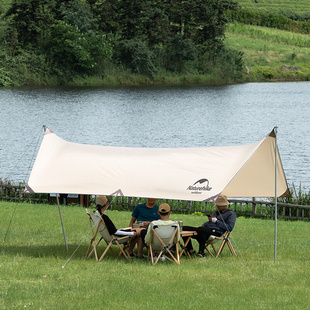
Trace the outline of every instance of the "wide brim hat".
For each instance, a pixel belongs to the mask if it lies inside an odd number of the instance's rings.
[[[228,206],[230,204],[228,200],[227,201],[227,196],[225,195],[219,195],[216,201],[215,202],[216,206]]]
[[[99,196],[96,198],[96,205],[105,206],[108,201],[107,197],[103,195]]]

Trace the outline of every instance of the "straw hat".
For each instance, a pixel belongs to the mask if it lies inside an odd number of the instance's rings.
[[[228,200],[227,201],[227,196],[225,195],[219,195],[215,203],[217,207],[218,206],[228,206],[230,204]]]
[[[105,206],[108,201],[107,197],[102,195],[100,197],[99,195],[96,199],[96,205]]]

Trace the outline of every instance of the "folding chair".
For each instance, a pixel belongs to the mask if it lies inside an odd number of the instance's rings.
[[[216,237],[218,236],[211,235],[207,241],[205,247],[209,254],[213,257],[218,257],[222,252],[225,245],[227,244],[229,248],[232,255],[236,255],[236,254],[232,245],[229,239],[229,236],[231,232],[227,231],[220,237]],[[214,245],[216,243],[221,240],[222,240],[221,244],[218,250],[217,251]],[[214,254],[209,250],[210,246],[213,248]]]
[[[129,243],[133,236],[122,236],[110,235],[110,234],[106,226],[104,221],[97,210],[93,215],[86,208],[86,213],[89,217],[90,228],[92,236],[92,238],[86,254],[89,259],[94,252],[97,261],[101,261],[104,257],[108,250],[110,249],[114,256],[116,255],[112,248],[112,245],[116,245],[120,250],[118,257],[123,254],[127,260],[129,257],[127,250]],[[99,259],[97,253],[97,248],[102,239],[107,243],[107,247]],[[95,242],[98,232],[101,236],[99,241]],[[123,245],[123,247],[120,246]],[[92,251],[91,249],[92,246]]]
[[[156,264],[162,256],[163,257],[170,261],[180,264],[178,245],[179,227],[178,223],[168,225],[154,225],[151,230],[150,241],[148,245],[148,259],[151,257],[152,264]],[[171,249],[175,244],[175,255],[173,255]],[[155,257],[154,253],[155,251],[159,253]]]

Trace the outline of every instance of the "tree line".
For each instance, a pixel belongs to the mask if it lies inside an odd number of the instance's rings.
[[[2,12],[1,17],[4,22],[0,55],[0,84],[14,84],[13,79],[25,82],[25,73],[30,72],[40,77],[48,75],[66,79],[79,75],[105,75],[107,67],[116,66],[132,73],[142,74],[151,79],[159,72],[175,73],[204,74],[211,72],[215,67],[221,67],[217,71],[238,78],[242,69],[242,53],[226,48],[224,42],[225,27],[232,12],[239,10],[236,1],[226,0],[87,0],[13,0],[8,10]]]

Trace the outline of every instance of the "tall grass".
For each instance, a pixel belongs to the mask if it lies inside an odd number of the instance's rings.
[[[244,52],[244,65],[252,69],[248,74],[246,79],[251,81],[271,80],[310,80],[310,70],[309,35],[295,34],[279,30],[262,27],[236,24],[230,24],[226,33],[226,43],[228,47]],[[296,66],[299,70],[288,71],[282,70],[282,65]]]
[[[310,47],[310,42],[309,35],[296,33],[272,28],[246,25],[239,23],[235,23],[233,24],[229,24],[226,31],[229,33],[243,35],[249,38],[257,39],[261,39],[269,42],[289,45],[301,47]]]
[[[256,11],[266,13],[273,13],[284,14],[282,13],[293,15],[306,16],[310,16],[310,9],[309,0],[265,0],[237,0],[241,7],[252,11]]]
[[[307,193],[307,190],[303,189],[301,183],[297,189],[295,185],[294,182],[290,188],[291,196],[292,197],[287,197],[283,198],[283,202],[292,204],[301,205],[310,205],[310,189]]]
[[[310,293],[309,246],[309,222],[298,222],[278,221],[278,235],[277,264],[274,263],[274,221],[238,218],[232,236],[232,241],[238,255],[234,258],[226,248],[219,258],[193,259],[182,257],[180,266],[167,262],[161,262],[154,266],[143,260],[135,260],[127,261],[122,258],[116,258],[110,253],[99,263],[92,259],[86,259],[85,255],[90,239],[87,216],[83,207],[61,207],[69,248],[69,252],[65,249],[57,206],[0,202],[0,234],[1,238],[0,261],[0,309],[7,309],[155,309],[197,309],[202,307],[208,309],[307,309]],[[127,212],[106,211],[117,227],[128,226],[131,214]],[[183,220],[184,224],[198,226],[206,220],[200,216],[172,214],[172,219]],[[15,213],[5,243],[3,240],[14,209]],[[104,248],[102,244],[100,251]]]

